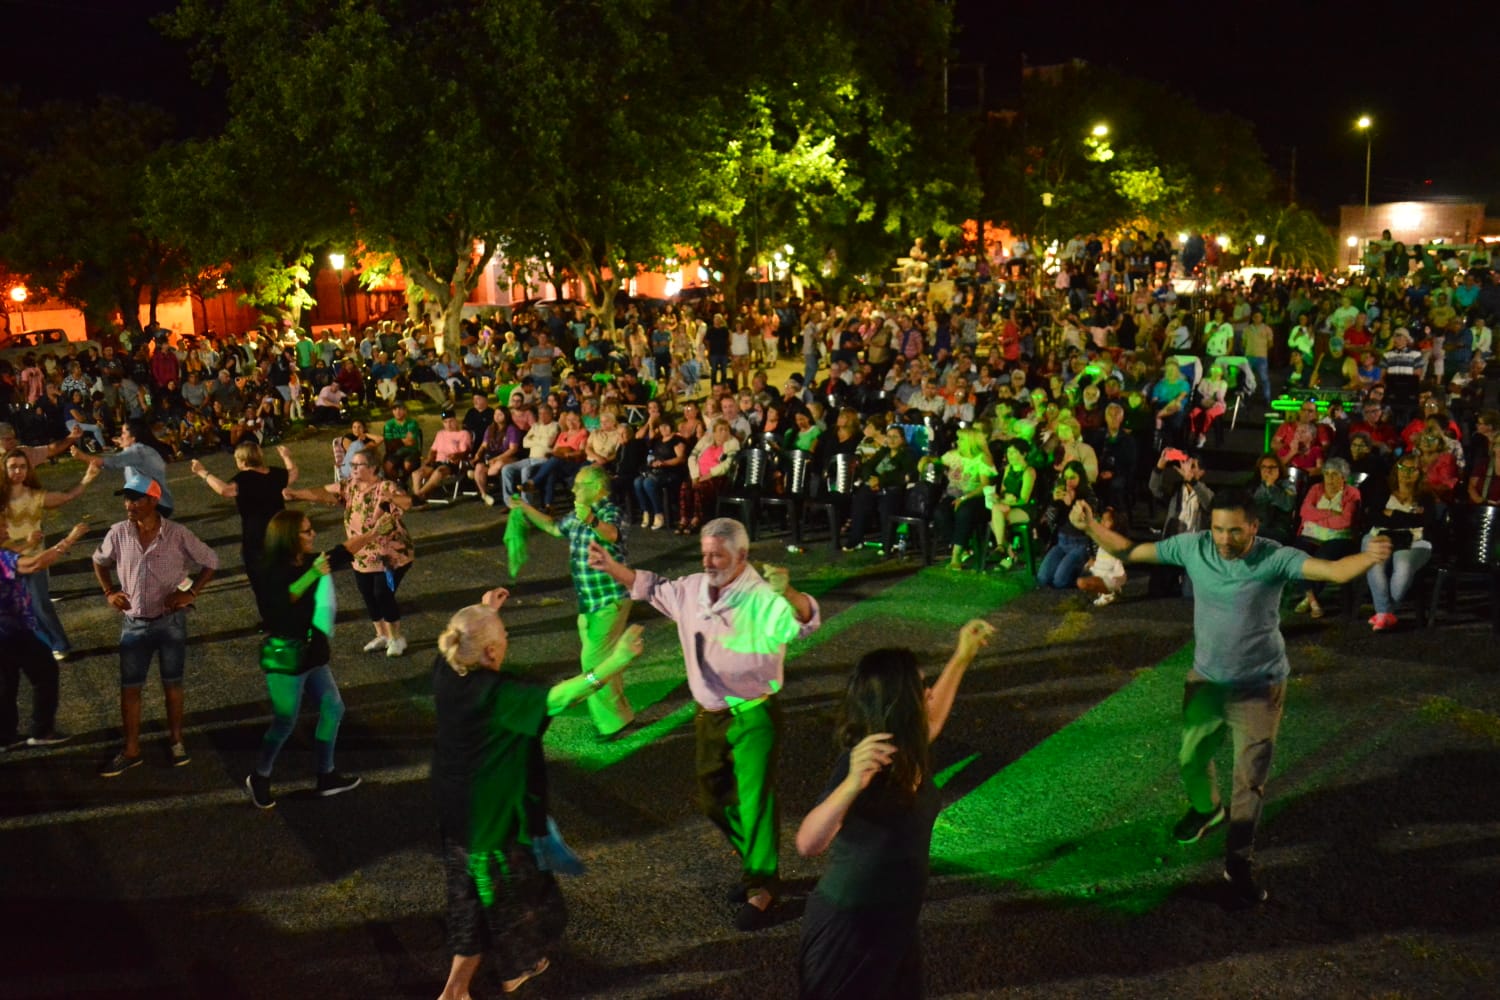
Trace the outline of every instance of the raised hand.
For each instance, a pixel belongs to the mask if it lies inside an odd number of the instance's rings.
[[[763,567],[763,575],[772,590],[779,595],[785,594],[790,582],[789,572],[786,567],[767,564]]]
[[[877,773],[890,763],[898,751],[892,740],[893,734],[881,732],[869,735],[859,742],[850,752],[849,772],[846,781],[854,784],[859,791],[866,789]]]
[[[642,625],[634,625],[627,628],[616,642],[610,654],[611,665],[623,666],[634,660],[644,650],[644,642],[643,635],[644,629]]]
[[[989,639],[995,634],[995,628],[989,623],[981,619],[973,619],[966,623],[959,631],[957,643],[957,654],[971,661],[980,648],[988,644]]]
[[[1079,501],[1073,505],[1069,515],[1070,523],[1077,529],[1086,533],[1094,518],[1094,514],[1089,504],[1085,501]]]

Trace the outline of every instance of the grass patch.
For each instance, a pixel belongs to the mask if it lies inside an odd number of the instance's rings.
[[[1420,709],[1420,717],[1431,723],[1448,723],[1469,734],[1480,738],[1494,745],[1500,745],[1500,715],[1464,706],[1452,698],[1444,697],[1431,697],[1424,700]]]

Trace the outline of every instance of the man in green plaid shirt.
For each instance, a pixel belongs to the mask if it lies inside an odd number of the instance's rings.
[[[598,541],[616,560],[624,560],[623,516],[619,508],[609,500],[610,475],[600,466],[590,465],[579,472],[574,483],[574,510],[556,520],[522,500],[511,514],[522,513],[535,527],[555,537],[569,540],[571,576],[579,599],[578,629],[581,641],[581,672],[588,675],[602,663],[626,628],[632,603],[628,591],[605,572],[588,566],[589,543]],[[594,692],[586,702],[601,739],[610,739],[622,733],[634,719],[634,711],[624,693],[622,676],[618,673]]]

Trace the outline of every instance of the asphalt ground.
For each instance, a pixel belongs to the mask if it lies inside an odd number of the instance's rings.
[[[1182,849],[1168,835],[1183,806],[1175,769],[1176,714],[1191,632],[1188,602],[1145,600],[1142,578],[1114,605],[1098,610],[1078,596],[1034,593],[1024,572],[977,574],[810,545],[796,554],[773,532],[753,547],[756,562],[781,561],[822,604],[825,626],[788,658],[781,774],[784,899],[776,926],[751,935],[734,931],[724,894],[737,869],[721,837],[694,809],[691,706],[671,625],[645,607],[646,650],[626,684],[645,725],[621,743],[599,746],[581,709],[559,718],[548,737],[553,815],[589,871],[564,881],[570,927],[549,971],[520,990],[530,997],[794,997],[798,915],[821,864],[795,856],[792,833],[822,787],[833,756],[831,717],[851,663],[872,647],[911,645],[936,672],[963,620],[982,615],[999,629],[971,670],[935,757],[945,786],[922,929],[931,997],[1500,997],[1495,898],[1500,887],[1500,713],[1495,638],[1483,621],[1484,593],[1471,584],[1440,627],[1375,635],[1357,618],[1285,619],[1294,675],[1258,855],[1272,901],[1250,913],[1226,909],[1217,888],[1222,832]],[[577,639],[563,544],[539,537],[519,581],[505,574],[502,514],[473,500],[410,516],[419,555],[400,592],[411,648],[399,660],[358,651],[370,632],[350,577],[338,577],[339,621],[333,664],[347,704],[337,763],[365,783],[331,800],[312,797],[312,720],[307,717],[277,764],[275,810],[255,811],[240,789],[270,715],[257,660],[256,616],[238,560],[237,516],[177,463],[169,471],[182,522],[217,549],[223,565],[191,616],[187,692],[189,767],[168,767],[158,689],[147,686],[143,766],[106,781],[94,769],[118,744],[117,616],[98,595],[87,561],[106,524],[123,516],[111,473],[62,514],[87,514],[98,529],[53,571],[53,592],[78,653],[62,667],[61,727],[75,738],[55,751],[17,751],[0,758],[0,997],[434,997],[447,974],[437,836],[426,780],[433,727],[428,684],[436,636],[450,613],[498,583],[510,586],[511,659],[542,678],[576,670]],[[696,568],[696,540],[634,528],[628,540],[633,564],[677,575]],[[306,484],[328,481],[328,434],[292,444]],[[321,544],[342,537],[334,508],[311,509]],[[71,484],[76,462],[42,469],[47,486]],[[499,983],[481,973],[475,996],[500,996]],[[233,468],[225,454],[206,461],[221,476]]]

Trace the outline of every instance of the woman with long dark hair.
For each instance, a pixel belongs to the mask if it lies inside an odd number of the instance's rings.
[[[995,629],[977,618],[962,626],[954,652],[936,682],[927,689],[915,654],[908,648],[886,648],[865,654],[850,677],[836,737],[841,750],[820,803],[804,818],[796,838],[798,853],[809,858],[832,848],[829,867],[808,899],[801,936],[799,977],[801,997],[869,1000],[919,997],[924,993],[918,921],[926,884],[931,832],[940,806],[932,774],[929,747],[945,726],[965,671]]]
[[[269,779],[277,756],[294,731],[304,693],[317,703],[319,718],[315,734],[317,795],[327,797],[356,788],[361,779],[337,773],[334,766],[335,740],[345,709],[330,667],[330,639],[336,611],[331,581],[326,579],[333,569],[351,566],[354,555],[376,538],[375,532],[352,536],[344,543],[318,555],[314,547],[315,533],[309,520],[301,511],[283,510],[274,515],[265,529],[262,577],[266,635],[259,655],[274,717],[262,740],[260,755],[255,768],[242,782],[255,807],[267,810],[275,805]]]

